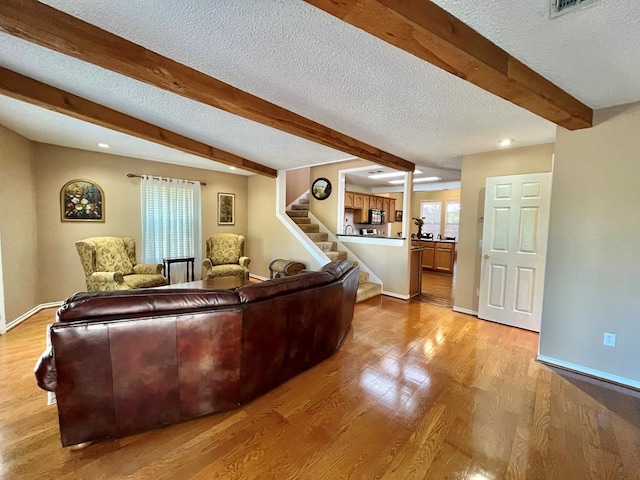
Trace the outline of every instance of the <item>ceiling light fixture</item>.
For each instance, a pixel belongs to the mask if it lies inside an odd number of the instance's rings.
[[[511,139],[504,139],[499,141],[499,145],[503,147],[509,146],[514,141]]]
[[[98,143],[97,146],[101,148],[106,148],[104,149],[110,148],[110,145],[105,143]]]
[[[402,176],[406,173],[404,172],[392,172],[388,173],[383,173],[371,175],[368,176],[369,179],[377,179],[390,178],[395,177]],[[419,174],[423,172],[419,170],[415,170],[413,174]]]
[[[433,176],[431,177],[414,178],[413,182],[416,183],[425,182],[429,182],[441,180],[441,177],[437,177]],[[405,180],[392,180],[387,183],[394,184],[403,184]]]
[[[237,168],[234,166],[229,166],[230,171],[231,170],[235,170]]]

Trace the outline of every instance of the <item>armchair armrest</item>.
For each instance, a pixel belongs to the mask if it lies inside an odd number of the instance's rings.
[[[122,273],[118,272],[93,272],[87,279],[87,285],[93,287],[88,289],[91,291],[104,290],[116,290],[120,289],[120,286],[124,284],[124,279]]]
[[[203,266],[208,269],[209,267],[210,269],[213,265],[212,262],[209,258],[205,258],[203,261]]]
[[[133,266],[133,272],[136,274],[149,274],[153,275],[162,273],[163,268],[162,264],[138,264]]]
[[[240,266],[241,266],[244,268],[248,268],[249,262],[250,264],[250,259],[249,257],[243,256],[244,257],[240,257],[239,262]]]

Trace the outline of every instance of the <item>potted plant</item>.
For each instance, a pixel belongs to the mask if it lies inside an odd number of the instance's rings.
[[[418,231],[416,236],[419,238],[421,238],[423,237],[422,228],[424,224],[424,217],[421,218],[417,217],[413,217],[414,223],[414,224],[418,226]]]

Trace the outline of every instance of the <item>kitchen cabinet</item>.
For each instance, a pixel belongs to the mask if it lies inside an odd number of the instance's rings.
[[[395,218],[395,212],[396,206],[395,208],[396,200],[392,198],[390,200],[389,212],[387,214],[387,221],[393,223],[396,221]]]
[[[345,191],[345,197],[344,204],[345,208],[353,208],[354,206],[354,193],[352,192]]]
[[[353,208],[356,209],[363,209],[364,199],[365,194],[353,193]]]
[[[383,209],[385,213],[385,216],[386,222],[393,222],[393,218],[390,214],[390,202],[388,198],[384,198],[386,199],[383,199]]]
[[[361,223],[367,223],[368,221],[368,214],[370,206],[370,199],[368,195],[362,195],[362,209],[360,212],[361,215],[360,220]]]
[[[456,246],[455,242],[422,241],[416,240],[412,240],[412,246],[419,246],[424,247],[422,258],[422,268],[424,269],[433,270],[445,273],[453,273],[455,258]]]
[[[453,243],[435,242],[434,263],[434,269],[438,271],[449,273],[453,273],[453,269],[455,248],[455,244]]]

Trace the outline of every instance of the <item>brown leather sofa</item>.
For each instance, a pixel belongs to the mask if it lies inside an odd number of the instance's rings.
[[[152,289],[77,294],[66,300],[57,313],[57,321],[49,328],[50,346],[37,363],[35,373],[39,387],[56,393],[62,446],[70,446],[89,441],[122,437],[191,418],[236,407],[250,401],[330,356],[340,345],[352,321],[358,281],[358,269],[345,260],[326,264],[319,272],[305,271],[297,275],[247,285],[234,290]]]

